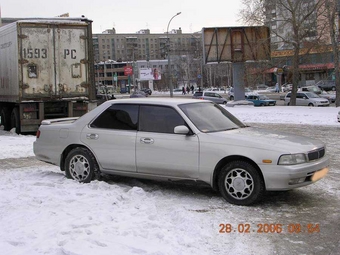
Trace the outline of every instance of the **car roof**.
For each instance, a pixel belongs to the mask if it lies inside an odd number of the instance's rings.
[[[125,99],[116,99],[107,101],[102,104],[103,105],[109,104],[110,106],[113,102],[115,104],[119,103],[130,104],[152,104],[168,106],[176,106],[181,104],[196,103],[201,103],[210,102],[208,101],[203,101],[195,99],[169,98],[129,98]]]

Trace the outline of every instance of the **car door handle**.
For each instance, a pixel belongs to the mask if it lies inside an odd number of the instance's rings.
[[[98,134],[88,134],[86,135],[87,139],[91,139],[96,140],[100,137],[99,136]]]
[[[140,142],[146,144],[153,144],[154,142],[155,141],[151,138],[140,138]]]

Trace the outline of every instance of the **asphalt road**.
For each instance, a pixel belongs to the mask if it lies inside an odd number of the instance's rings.
[[[303,254],[322,255],[340,255],[340,148],[339,139],[340,127],[313,126],[303,125],[263,124],[254,123],[252,126],[262,127],[311,137],[324,141],[327,146],[327,152],[331,158],[330,172],[325,178],[309,186],[285,192],[271,192],[267,194],[263,202],[250,208],[241,207],[228,205],[223,203],[217,204],[212,209],[211,205],[198,212],[216,215],[217,219],[227,219],[235,230],[241,223],[245,221],[249,223],[253,232],[249,234],[241,233],[235,233],[222,237],[220,235],[216,238],[223,240],[228,237],[233,238],[240,238],[254,242],[269,242],[271,246],[275,246],[276,254],[281,255]],[[187,188],[182,185],[171,184],[167,185],[161,184],[158,188],[173,192],[189,193],[193,198],[197,194],[209,197],[220,197],[215,193],[209,188],[191,187]],[[28,158],[12,159],[4,159],[0,160],[0,169],[6,169],[37,166],[45,163],[37,161],[33,156]],[[256,232],[262,227],[264,232],[266,223],[268,227],[271,224],[282,224],[283,231],[280,233],[274,232],[260,233]],[[228,220],[229,213],[233,215],[240,215],[238,219]],[[117,182],[130,183],[122,179],[116,179]],[[149,181],[143,181],[144,184]]]

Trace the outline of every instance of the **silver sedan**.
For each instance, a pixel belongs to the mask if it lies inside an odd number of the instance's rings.
[[[311,184],[327,174],[330,159],[326,153],[325,144],[318,140],[246,126],[222,107],[209,101],[189,99],[136,98],[106,101],[95,109],[79,118],[72,118],[45,120],[41,123],[34,146],[34,152],[37,159],[57,165],[65,172],[67,177],[85,183],[98,179],[104,174],[120,175],[139,178],[179,181],[183,180],[202,181],[219,191],[228,202],[239,205],[249,205],[259,201],[267,190],[287,190]]]

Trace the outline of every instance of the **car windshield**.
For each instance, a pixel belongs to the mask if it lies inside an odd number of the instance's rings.
[[[247,127],[245,125],[225,109],[217,104],[208,102],[201,103],[187,104],[183,104],[179,105],[180,108],[193,123],[199,130],[205,133],[212,132],[226,131],[227,130],[242,128]]]

